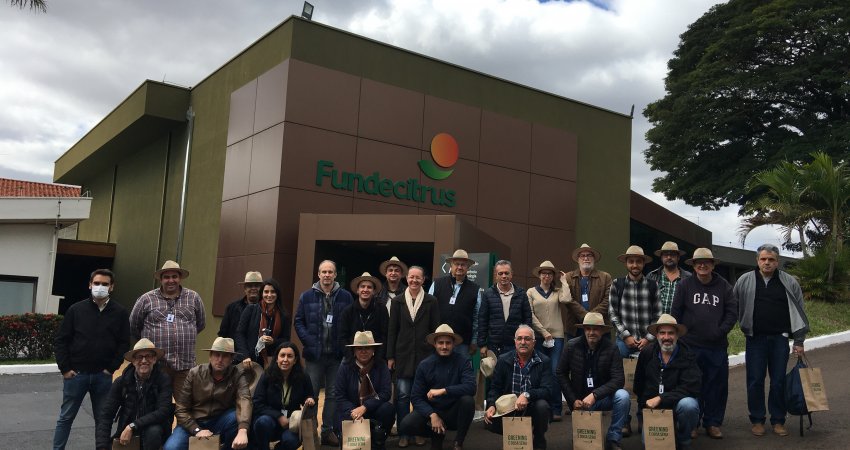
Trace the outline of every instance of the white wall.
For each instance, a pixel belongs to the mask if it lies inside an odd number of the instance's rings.
[[[52,287],[52,271],[55,260],[54,250],[54,226],[45,224],[0,224],[0,269],[0,276],[5,275],[33,277],[37,278],[36,306],[34,311],[39,313],[54,312],[48,310],[50,291]]]

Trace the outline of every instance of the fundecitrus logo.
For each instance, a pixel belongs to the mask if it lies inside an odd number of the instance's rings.
[[[432,138],[430,149],[433,161],[424,160],[420,160],[418,164],[422,172],[431,179],[438,180],[442,180],[448,178],[454,171],[453,167],[456,163],[459,156],[459,149],[456,140],[449,133],[439,133]]]

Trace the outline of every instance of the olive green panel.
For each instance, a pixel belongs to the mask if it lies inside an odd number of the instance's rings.
[[[97,176],[89,179],[86,184],[82,186],[82,193],[88,191],[92,198],[90,213],[89,218],[80,222],[78,229],[78,234],[77,239],[86,241],[101,242],[107,242],[108,240],[110,215],[112,203],[113,180],[114,170],[104,170]]]
[[[180,202],[182,191],[182,181],[185,159],[187,126],[183,126],[172,131],[170,135],[170,150],[168,154],[168,167],[166,177],[165,204],[160,241],[159,257],[157,263],[158,267],[167,259],[176,260],[176,255],[180,210]]]

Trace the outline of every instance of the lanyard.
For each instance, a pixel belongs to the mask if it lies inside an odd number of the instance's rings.
[[[286,381],[283,385],[284,390],[282,390],[282,394],[281,399],[282,404],[285,408],[288,405],[290,398],[291,385],[287,382]]]

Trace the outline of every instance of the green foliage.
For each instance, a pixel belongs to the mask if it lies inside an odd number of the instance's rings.
[[[22,315],[0,316],[0,360],[19,359],[47,359],[53,356],[55,335],[62,321],[62,317],[54,314],[43,314],[27,313]]]
[[[645,135],[649,145],[644,157],[652,169],[667,173],[654,181],[653,189],[672,199],[681,199],[690,204],[708,209],[744,202],[746,183],[754,173],[782,162],[809,162],[811,149],[817,148],[832,156],[845,155],[850,137],[850,20],[850,3],[845,0],[823,0],[815,3],[792,0],[732,0],[712,8],[681,35],[680,45],[668,63],[669,73],[665,80],[666,96],[648,105],[643,112],[653,126]]]
[[[812,256],[801,260],[787,271],[797,277],[801,286],[805,299],[832,302],[850,300],[850,251],[843,251],[837,255],[834,264],[834,275],[832,281],[829,280],[830,262],[830,249],[826,248],[818,251]]]

